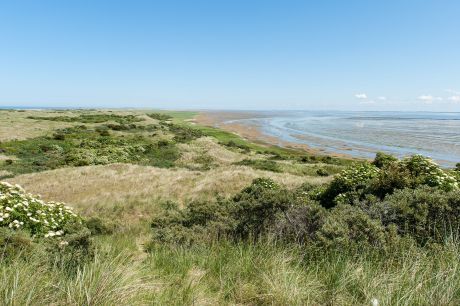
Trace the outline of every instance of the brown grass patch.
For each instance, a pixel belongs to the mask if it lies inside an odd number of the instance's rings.
[[[289,188],[294,188],[306,181],[318,184],[328,179],[316,177],[304,177],[283,173],[276,173],[252,169],[248,167],[231,165],[217,168],[207,171],[194,171],[186,169],[167,169],[127,164],[112,164],[108,165],[93,166],[74,168],[66,168],[17,176],[7,181],[19,184],[29,192],[42,195],[45,200],[63,201],[74,207],[80,212],[86,215],[92,215],[99,212],[106,214],[129,214],[133,217],[143,217],[152,213],[160,202],[168,200],[175,201],[182,205],[189,201],[201,199],[212,199],[219,195],[225,197],[235,194],[257,177],[268,177]]]

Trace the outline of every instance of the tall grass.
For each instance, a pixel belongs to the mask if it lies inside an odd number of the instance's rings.
[[[332,305],[370,305],[373,299],[377,299],[380,305],[402,304],[407,305],[433,304],[452,305],[460,303],[460,272],[458,262],[460,251],[456,245],[452,244],[437,250],[424,251],[417,248],[408,248],[396,256],[388,257],[380,253],[371,251],[360,254],[333,252],[329,254],[318,252],[308,257],[300,247],[279,246],[273,243],[241,244],[220,243],[211,247],[197,247],[189,249],[160,247],[154,250],[144,264],[150,269],[150,273],[165,282],[164,287],[152,298],[160,304],[170,302],[174,304],[213,304],[290,305]]]
[[[98,251],[93,261],[82,266],[75,272],[70,272],[48,265],[36,256],[0,263],[0,304],[5,305],[227,305],[370,305],[373,299],[377,299],[380,305],[458,305],[460,301],[460,249],[456,243],[424,249],[413,246],[404,246],[387,255],[377,251],[347,252],[339,250],[329,252],[297,246],[281,245],[273,242],[241,243],[221,242],[206,246],[183,247],[155,246],[147,256],[138,257],[140,252],[136,243],[121,234],[98,239]]]

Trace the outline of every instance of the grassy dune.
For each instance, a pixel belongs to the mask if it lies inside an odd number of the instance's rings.
[[[29,192],[42,195],[43,199],[65,202],[86,218],[97,217],[114,226],[112,232],[92,237],[96,249],[94,258],[71,273],[57,265],[45,264],[42,253],[0,262],[0,304],[7,305],[305,305],[371,305],[375,298],[382,305],[454,305],[460,303],[460,250],[456,242],[430,248],[421,248],[407,242],[390,254],[373,250],[327,251],[311,246],[287,244],[268,238],[252,242],[216,241],[208,245],[182,246],[159,245],[149,246],[151,238],[150,221],[171,201],[184,208],[191,201],[231,197],[250,184],[253,179],[260,177],[270,178],[285,188],[292,190],[305,183],[315,186],[330,182],[334,175],[351,162],[344,160],[331,160],[308,156],[303,152],[249,143],[235,135],[209,127],[192,126],[188,121],[196,114],[191,112],[160,112],[173,118],[158,120],[148,116],[149,111],[52,111],[0,112],[0,147],[9,148],[11,139],[35,141],[37,137],[51,137],[59,129],[81,125],[79,121],[62,122],[57,116],[77,118],[82,114],[137,116],[143,120],[135,123],[145,127],[155,125],[154,133],[138,127],[127,130],[112,130],[99,136],[114,139],[138,137],[154,144],[169,141],[178,154],[172,165],[161,167],[146,165],[140,160],[79,166],[64,165],[51,169],[34,168],[33,172],[21,174],[9,172],[10,163],[20,167],[20,157],[12,155],[6,148],[0,154],[0,173],[8,182],[20,184]],[[196,137],[167,122],[180,126],[191,126],[203,133]],[[103,124],[119,124],[115,122],[85,123],[91,131]],[[44,120],[36,117],[52,117],[56,119]],[[39,151],[46,156],[49,151]],[[175,133],[182,133],[180,140]]]

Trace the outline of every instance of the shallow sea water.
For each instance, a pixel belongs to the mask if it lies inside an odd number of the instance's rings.
[[[413,154],[422,154],[430,157],[444,166],[453,166],[460,161],[460,113],[405,112],[372,112],[304,111],[293,111],[289,112],[264,112],[260,117],[233,120],[233,122],[258,125],[265,134],[276,137],[281,140],[305,144],[316,149],[321,149],[328,153],[334,153],[345,154],[357,157],[374,158],[376,151],[383,151],[401,157]]]

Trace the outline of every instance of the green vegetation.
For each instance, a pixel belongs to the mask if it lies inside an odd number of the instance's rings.
[[[42,120],[54,121],[69,122],[94,123],[100,123],[109,121],[113,121],[122,124],[127,124],[141,121],[145,120],[134,115],[124,115],[126,116],[111,114],[81,114],[75,117],[67,116],[49,116],[51,117],[43,116],[28,116],[27,119]]]
[[[257,169],[275,172],[281,172],[281,168],[280,167],[275,161],[262,159],[245,159],[235,164],[240,165],[250,166],[255,169]]]
[[[111,135],[106,128],[92,129],[83,126],[57,130],[52,137],[39,137],[25,140],[4,142],[0,144],[0,149],[6,154],[15,156],[19,159],[11,163],[4,163],[1,168],[14,174],[28,173],[53,169],[68,166],[82,166],[125,162],[162,167],[170,167],[174,165],[174,161],[178,158],[179,154],[174,142],[165,140],[161,141],[151,137],[140,135]]]
[[[442,169],[429,159],[417,155],[400,160],[380,152],[372,163],[307,154],[301,151],[251,143],[231,133],[185,123],[194,113],[167,112],[110,114],[86,110],[68,117],[65,111],[50,119],[34,119],[47,122],[77,118],[70,126],[50,129],[44,134],[21,140],[7,140],[0,143],[0,177],[5,170],[8,176],[30,173],[19,177],[30,186],[38,185],[43,192],[60,189],[57,193],[47,192],[45,202],[27,193],[18,186],[0,182],[0,305],[11,305],[268,305],[369,305],[376,299],[380,305],[423,305],[432,304],[455,305],[460,303],[460,247],[460,171]],[[78,215],[63,204],[48,201],[61,198],[72,192],[80,195],[65,201],[73,206]],[[105,196],[120,189],[124,190],[109,202]],[[186,190],[187,196],[168,197]],[[59,169],[86,165],[95,167]],[[158,176],[160,181],[148,180],[152,176]],[[71,181],[65,188],[62,178]],[[87,126],[77,125],[88,119]],[[93,199],[86,197],[91,191]]]

